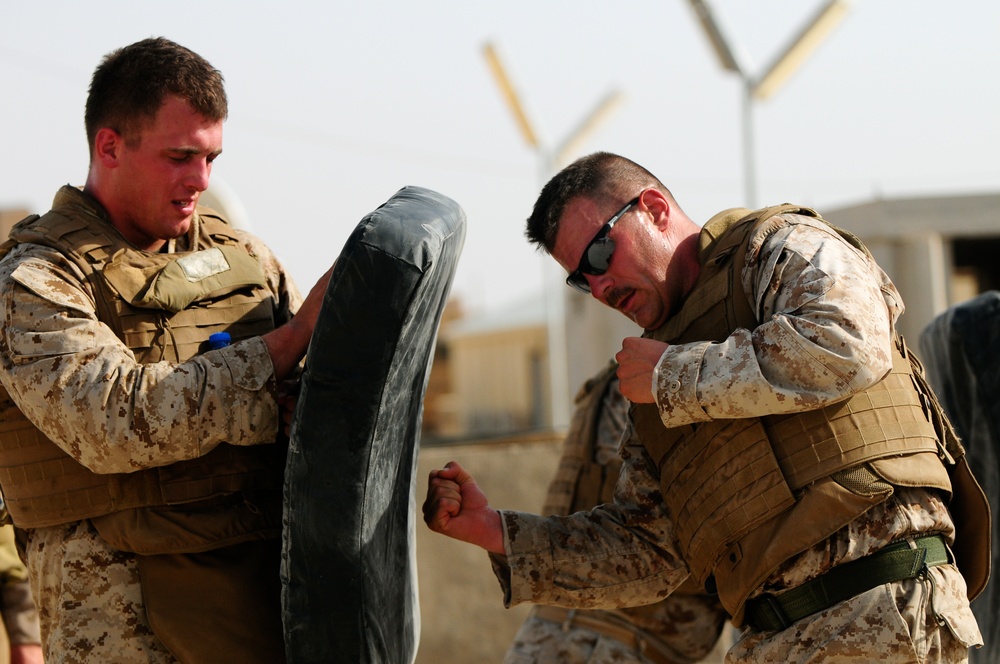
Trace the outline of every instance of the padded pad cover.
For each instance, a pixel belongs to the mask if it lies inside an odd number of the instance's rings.
[[[438,326],[464,240],[466,215],[456,202],[428,189],[407,186],[360,222],[344,246],[335,267],[310,344],[293,422],[286,474],[282,563],[282,606],[288,662],[405,663],[414,661],[419,630],[414,543],[414,478],[424,395]]]

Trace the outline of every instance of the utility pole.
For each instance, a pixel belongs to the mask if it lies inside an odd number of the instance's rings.
[[[623,94],[616,90],[610,92],[597,102],[591,110],[558,145],[551,146],[539,136],[536,123],[532,122],[519,92],[508,74],[496,47],[488,41],[483,48],[484,57],[522,136],[529,147],[537,153],[539,186],[543,186],[554,173],[567,164],[575,157],[580,146],[623,100]],[[568,383],[568,358],[566,348],[565,299],[563,276],[554,261],[545,261],[543,271],[543,285],[546,310],[551,417],[553,427],[565,427],[569,424],[571,395]]]
[[[765,100],[777,92],[844,17],[849,7],[849,0],[830,0],[807,22],[785,48],[759,76],[755,76],[750,58],[728,34],[707,0],[688,0],[692,7],[723,69],[737,74],[742,80],[742,123],[746,207],[755,208],[757,204],[757,188],[753,117],[753,100]]]

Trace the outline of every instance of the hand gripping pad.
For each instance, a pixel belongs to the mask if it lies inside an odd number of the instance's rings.
[[[454,201],[426,188],[406,187],[361,221],[344,246],[335,267],[310,344],[293,422],[286,472],[282,564],[282,605],[287,656],[290,663],[410,663],[415,657],[419,629],[414,542],[414,481],[423,399],[438,327],[464,240],[466,215]]]

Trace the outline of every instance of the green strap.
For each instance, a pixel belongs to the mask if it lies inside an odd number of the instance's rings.
[[[915,548],[911,548],[908,541],[894,543],[868,556],[836,567],[814,579],[779,595],[765,594],[748,601],[746,605],[746,621],[753,628],[762,631],[782,630],[798,620],[883,584],[916,577],[929,567],[949,562],[948,549],[942,536],[934,535],[914,540]]]

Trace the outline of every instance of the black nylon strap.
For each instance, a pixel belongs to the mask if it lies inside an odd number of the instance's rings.
[[[758,631],[782,630],[798,620],[883,584],[916,577],[928,567],[949,562],[948,550],[944,540],[939,534],[914,540],[915,548],[911,548],[908,541],[894,543],[868,556],[836,567],[816,578],[780,595],[764,594],[750,600],[746,603],[746,623]]]

